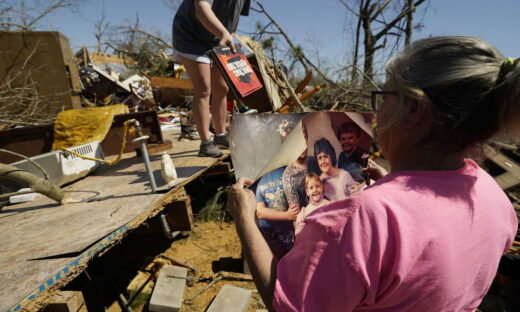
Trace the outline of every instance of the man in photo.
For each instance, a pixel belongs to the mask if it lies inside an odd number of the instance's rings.
[[[368,158],[369,155],[358,145],[359,143],[361,133],[361,129],[355,122],[347,122],[342,124],[338,132],[338,139],[342,147],[343,151],[340,153],[338,161],[338,167],[349,172],[352,177],[356,182],[361,183],[365,182],[365,175],[363,171],[363,166]]]

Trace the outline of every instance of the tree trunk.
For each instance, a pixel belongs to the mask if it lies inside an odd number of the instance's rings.
[[[373,76],[373,61],[375,50],[375,44],[376,44],[374,36],[372,34],[370,27],[370,23],[367,18],[363,18],[364,40],[364,50],[365,54],[364,63],[364,71],[365,75],[368,79],[372,80]]]
[[[32,191],[40,193],[52,199],[61,204],[67,203],[68,197],[66,193],[60,188],[53,183],[16,167],[0,163],[0,176],[6,179],[24,184],[32,189]]]
[[[406,45],[410,44],[412,39],[413,23],[413,14],[415,9],[413,0],[407,0],[407,5],[408,11],[406,19],[405,41]]]
[[[353,64],[353,69],[351,77],[351,82],[356,83],[358,72],[357,68],[359,53],[359,46],[360,34],[362,22],[362,15],[358,16],[358,20],[356,30],[355,45],[354,49]],[[364,5],[364,1],[362,0],[360,2],[359,12],[361,13]]]

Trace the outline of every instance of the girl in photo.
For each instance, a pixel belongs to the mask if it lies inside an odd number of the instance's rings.
[[[324,197],[324,190],[323,185],[318,175],[314,173],[309,173],[305,179],[305,188],[306,194],[308,198],[308,205],[302,208],[297,216],[294,226],[295,228],[295,233],[297,236],[304,226],[304,218],[309,214],[315,210],[330,203],[331,202]]]

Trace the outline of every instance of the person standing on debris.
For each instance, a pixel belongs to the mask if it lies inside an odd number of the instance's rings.
[[[250,0],[183,0],[173,20],[173,40],[174,56],[177,61],[183,64],[193,84],[194,94],[192,106],[196,125],[201,141],[198,156],[218,157],[223,153],[216,146],[229,148],[229,138],[226,132],[227,100],[228,86],[216,66],[212,66],[208,51],[217,46],[229,46],[234,52],[233,33],[236,31],[240,15],[248,15]],[[210,103],[211,105],[211,114],[216,132],[213,141],[210,135]]]
[[[291,251],[277,262],[254,224],[254,195],[243,186],[253,182],[242,178],[230,189],[229,206],[253,276],[265,303],[277,311],[466,311],[475,311],[492,283],[501,257],[511,245],[517,231],[518,221],[510,201],[492,177],[466,156],[495,135],[508,132],[520,138],[520,61],[504,57],[486,42],[472,37],[433,37],[412,43],[386,65],[387,80],[382,91],[373,91],[374,96],[383,95],[382,102],[373,101],[373,107],[377,114],[377,140],[391,166],[391,172],[356,195],[321,208],[306,218],[305,226]]]

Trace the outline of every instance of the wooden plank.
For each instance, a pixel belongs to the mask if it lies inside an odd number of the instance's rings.
[[[499,184],[503,189],[506,189],[520,184],[520,164],[488,145],[484,145],[484,155],[491,160],[503,169],[508,173],[501,175],[495,178]]]
[[[54,133],[53,124],[37,126],[31,126],[0,131],[0,148],[15,152],[30,157],[51,151],[54,137]],[[146,144],[153,144],[163,142],[163,137],[156,111],[144,111],[142,112],[116,115],[109,131],[101,145],[105,156],[116,155],[119,153],[122,137],[121,135],[124,122],[129,119],[137,119],[140,123],[144,134],[150,137]],[[131,141],[136,137],[127,133],[127,145],[124,151],[126,153],[134,152],[139,145]],[[6,153],[0,153],[0,162],[8,164],[20,160],[20,158]]]
[[[300,96],[302,95],[300,94],[308,84],[312,78],[312,71],[309,71],[304,78],[298,85],[295,89],[294,92]],[[295,105],[294,103],[294,99],[293,97],[289,97],[278,111],[280,112],[284,112],[285,111],[284,107],[288,107],[291,109],[293,109]]]
[[[166,218],[170,227],[172,231],[190,231],[194,226],[194,219],[192,210],[189,198],[186,197],[185,199],[177,200],[173,202],[166,204],[166,208],[165,210],[166,214]]]
[[[163,88],[188,89],[193,89],[193,85],[190,79],[173,78],[155,77],[151,77],[151,81],[150,83],[152,87]]]
[[[95,65],[109,64],[112,63],[127,65],[132,65],[136,63],[134,60],[128,57],[124,57],[124,58],[117,55],[104,53],[90,52],[88,52],[91,62]]]
[[[507,172],[502,174],[495,177],[494,178],[495,180],[501,188],[505,190],[513,187],[519,184],[520,184],[520,179],[516,178],[511,172]]]
[[[302,81],[301,81],[295,89],[296,94],[297,93],[301,93],[304,89],[309,83],[312,78],[312,71],[308,71],[306,75]]]
[[[231,171],[231,164],[228,162],[221,162],[223,163],[218,163],[204,172],[204,176],[218,175],[223,174],[229,174]]]
[[[165,194],[152,194],[149,189],[144,164],[132,154],[125,154],[125,158],[115,167],[101,167],[99,172],[64,188],[68,191],[76,191],[75,195],[86,198],[96,195],[97,201],[64,205],[60,206],[43,197],[33,202],[7,206],[0,213],[0,229],[4,234],[0,244],[1,255],[0,262],[0,311],[16,311],[22,308],[32,311],[38,310],[48,297],[49,292],[58,289],[79,274],[93,257],[97,256],[124,238],[128,232],[136,228],[165,209],[169,203],[186,199],[186,194],[182,186],[201,175],[207,169],[222,160],[197,156],[199,141],[186,141],[175,144],[169,152],[177,168],[202,168],[192,175],[184,177],[180,183]],[[160,155],[151,155],[152,167],[155,175],[159,177]],[[32,259],[66,254],[75,253],[79,255],[54,259],[36,260]],[[176,140],[180,132],[167,132],[165,138]],[[230,156],[226,154],[223,158]]]
[[[53,298],[49,301],[48,305],[41,312],[78,312],[85,303],[83,296],[81,291],[61,291],[56,293]]]
[[[172,142],[170,141],[165,141],[163,142],[146,144],[147,148],[147,151],[149,155],[162,153],[163,152],[171,150],[172,146]],[[141,151],[139,147],[137,150],[136,148],[136,153],[137,157],[141,157]]]
[[[0,77],[17,77],[9,83],[11,88],[26,87],[28,78],[36,83],[37,87],[39,107],[35,108],[33,118],[39,117],[46,118],[51,117],[63,110],[73,108],[73,95],[72,84],[69,76],[71,63],[67,63],[64,54],[70,54],[70,45],[68,39],[58,32],[16,31],[0,31],[0,53],[2,60],[0,64]],[[80,101],[75,101],[76,106]],[[78,99],[77,93],[74,97]]]

